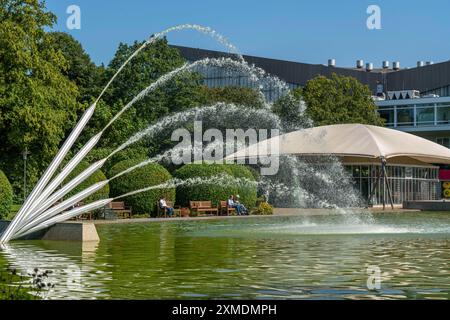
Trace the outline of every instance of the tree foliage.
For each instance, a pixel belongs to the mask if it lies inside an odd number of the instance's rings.
[[[53,47],[61,52],[67,63],[67,68],[62,72],[65,76],[76,84],[79,90],[79,94],[78,98],[81,103],[92,103],[95,98],[101,91],[101,86],[105,81],[104,76],[105,70],[103,66],[96,66],[85,51],[80,43],[69,34],[62,32],[52,32],[47,34],[53,43]]]
[[[376,111],[376,106],[371,98],[371,92],[368,86],[362,84],[356,78],[336,75],[335,73],[330,78],[319,76],[307,82],[306,86],[301,89],[299,93],[304,100],[307,106],[306,113],[313,121],[315,126],[348,123],[358,123],[376,125],[383,125],[383,120]]]
[[[57,150],[60,142],[67,132],[73,125],[82,107],[77,102],[78,89],[76,85],[65,76],[68,66],[63,54],[54,47],[54,41],[43,29],[52,26],[55,21],[55,16],[45,10],[44,3],[37,0],[2,1],[0,8],[0,137],[0,164],[19,194],[22,184],[23,161],[19,161],[22,151],[26,148],[30,151],[28,177],[30,183],[34,183],[40,173],[47,165]]]
[[[183,65],[184,61],[178,50],[170,47],[165,39],[161,39],[148,46],[137,55],[121,72],[104,95],[103,101],[90,124],[91,134],[102,129],[107,122],[139,93],[153,83],[163,75]],[[203,94],[200,89],[201,78],[198,74],[182,72],[164,85],[150,93],[144,98],[136,103],[109,128],[102,139],[101,146],[114,146],[126,141],[133,134],[153,123],[168,113],[181,111],[204,102]],[[105,71],[105,79],[110,79],[131,54],[141,46],[143,42],[136,42],[130,46],[121,42],[114,57]]]
[[[0,170],[0,220],[5,219],[9,213],[12,205],[13,197],[13,191],[11,185],[8,180],[4,173]]]
[[[306,105],[301,96],[301,92],[299,90],[295,90],[290,94],[284,95],[273,104],[272,109],[273,112],[280,117],[283,127],[286,131],[292,131],[307,127],[311,127],[312,123],[310,119],[306,114]]]
[[[260,94],[257,90],[251,88],[239,87],[232,87],[234,86],[227,87],[213,88],[209,88],[205,86],[203,88],[205,92],[205,96],[207,104],[212,104],[218,102],[233,103],[233,104],[246,106],[252,108],[257,108],[259,109],[264,107],[264,101]]]

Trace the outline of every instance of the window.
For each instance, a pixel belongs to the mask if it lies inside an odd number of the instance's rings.
[[[406,108],[398,108],[397,111],[397,118],[398,126],[413,126],[414,124],[414,108],[412,107],[408,107]]]
[[[434,125],[434,106],[422,106],[417,108],[416,113],[416,122],[418,126],[423,125]]]
[[[448,105],[438,105],[437,110],[437,120],[438,124],[448,124],[450,120],[450,106]]]
[[[392,108],[388,108],[390,109],[379,109],[378,111],[379,113],[381,118],[385,119],[385,124],[388,126],[393,126],[394,124],[394,109]]]

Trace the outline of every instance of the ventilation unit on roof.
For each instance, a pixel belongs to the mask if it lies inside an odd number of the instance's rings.
[[[400,63],[401,62],[397,61],[393,63],[393,70],[399,70],[400,68]]]
[[[389,100],[398,100],[411,99],[415,99],[420,98],[420,91],[416,90],[402,90],[400,91],[389,91],[387,92],[387,96]]]

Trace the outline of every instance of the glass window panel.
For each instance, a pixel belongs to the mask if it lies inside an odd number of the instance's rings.
[[[448,124],[450,120],[450,106],[444,106],[440,105],[437,109],[437,120],[438,124]]]
[[[417,125],[433,125],[434,123],[434,109],[433,105],[428,107],[423,107],[417,108],[416,115],[416,119]]]
[[[360,177],[361,173],[360,175],[360,167],[358,166],[354,166],[353,169],[353,177]]]
[[[397,109],[397,118],[398,126],[412,126],[414,123],[414,111],[412,107],[408,107],[410,108],[401,108]]]
[[[369,177],[369,167],[367,166],[362,166],[361,169],[361,176],[364,177]]]
[[[378,111],[380,115],[381,118],[385,119],[385,124],[388,126],[393,126],[394,124],[394,109],[379,109]]]

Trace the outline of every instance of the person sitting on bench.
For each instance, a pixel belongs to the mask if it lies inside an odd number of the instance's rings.
[[[159,201],[159,203],[160,209],[164,211],[165,210],[168,215],[171,216],[173,215],[174,211],[174,209],[173,208],[168,206],[165,198],[163,196]]]
[[[243,206],[240,204],[235,202],[234,200],[234,196],[232,194],[227,201],[227,203],[228,207],[233,208],[236,210],[236,214],[238,215],[242,215],[242,210]]]
[[[242,204],[240,203],[239,199],[239,195],[236,195],[233,199],[235,204],[236,204],[241,207],[240,208],[241,215],[248,215],[248,211],[246,207]]]

